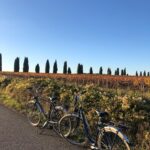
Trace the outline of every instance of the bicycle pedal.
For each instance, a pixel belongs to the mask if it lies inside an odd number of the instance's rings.
[[[49,124],[47,127],[49,129],[53,129],[53,126]]]
[[[91,150],[99,150],[98,147],[95,146],[95,144],[91,144],[90,147]]]
[[[50,124],[57,124],[59,122],[53,121],[49,121]]]
[[[42,127],[41,126],[42,129],[46,127],[48,125],[48,121],[44,122],[44,123]]]

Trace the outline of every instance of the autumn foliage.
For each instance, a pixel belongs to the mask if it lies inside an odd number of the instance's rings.
[[[58,79],[66,81],[75,82],[82,84],[93,83],[97,85],[99,85],[103,87],[110,88],[126,88],[131,87],[129,88],[141,90],[143,89],[146,90],[150,87],[150,77],[138,76],[123,76],[107,75],[89,74],[56,74],[38,73],[32,73],[6,72],[1,72],[0,75],[6,76],[9,77],[14,77],[27,78],[31,77],[38,78],[45,78]]]

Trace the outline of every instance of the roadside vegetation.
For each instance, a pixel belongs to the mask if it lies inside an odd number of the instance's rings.
[[[35,87],[40,87],[40,94],[44,100],[46,99],[54,93],[57,97],[60,103],[71,111],[73,108],[73,94],[75,90],[82,91],[86,91],[81,97],[81,102],[84,108],[93,132],[94,130],[94,126],[98,118],[97,117],[94,110],[96,109],[109,112],[110,116],[112,120],[117,122],[121,122],[129,126],[129,131],[128,129],[127,134],[136,145],[135,149],[142,150],[149,150],[150,146],[150,94],[149,90],[144,91],[138,90],[117,88],[113,89],[102,87],[97,84],[92,83],[82,84],[77,84],[76,82],[72,82],[65,80],[60,79],[40,78],[18,78],[20,77],[13,78],[4,76],[0,76],[0,92],[1,94],[0,99],[0,103],[1,103],[22,113],[25,113],[26,102],[33,97],[33,92],[29,92],[26,88],[37,86]]]

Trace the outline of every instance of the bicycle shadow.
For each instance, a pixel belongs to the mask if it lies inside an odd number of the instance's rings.
[[[54,128],[48,128],[44,129],[36,128],[36,133],[39,135],[47,136],[58,137],[60,138],[61,136],[52,129]]]

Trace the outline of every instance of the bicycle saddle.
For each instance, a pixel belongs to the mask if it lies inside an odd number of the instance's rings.
[[[50,99],[53,103],[54,102],[57,100],[57,97],[50,97]]]
[[[106,112],[99,112],[99,117],[103,118],[104,117],[105,117],[110,115]]]
[[[105,123],[110,121],[110,117],[108,113],[106,112],[102,112],[96,111],[99,117],[100,117],[100,121]]]

